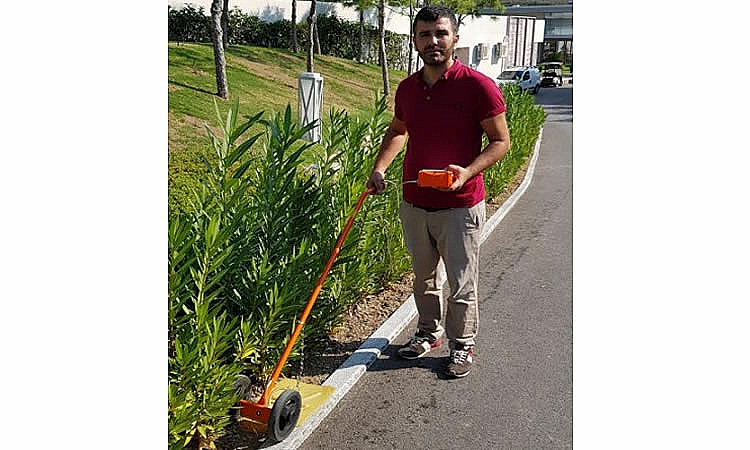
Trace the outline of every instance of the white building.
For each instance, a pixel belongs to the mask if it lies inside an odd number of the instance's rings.
[[[538,60],[537,48],[544,38],[544,21],[533,17],[513,17],[494,15],[476,18],[466,17],[459,30],[459,42],[457,46],[456,55],[462,62],[475,68],[493,79],[507,67],[518,65],[534,65]],[[244,13],[256,16],[271,23],[282,19],[291,20],[291,0],[229,0],[229,9],[237,7]],[[386,10],[385,27],[390,31],[405,35],[410,33],[408,10],[388,6]],[[338,17],[357,23],[360,17],[355,9],[346,7],[339,3],[331,3],[318,1],[316,10],[319,16],[335,13]],[[186,1],[168,0],[168,4],[174,8],[179,8],[188,3],[198,7],[203,6],[206,12],[210,11],[211,0],[192,0]],[[297,4],[297,19],[300,23],[306,20],[311,2],[299,0]],[[366,24],[377,27],[377,10],[374,8],[364,13]],[[415,60],[421,63],[415,53]]]
[[[564,63],[572,67],[573,61],[573,0],[568,0],[568,4],[524,6],[517,5],[513,6],[507,6],[504,11],[504,15],[532,17],[543,23],[544,32],[543,43],[540,47],[538,61],[542,61],[543,53],[556,52],[562,52]],[[497,10],[486,9],[481,12],[488,15],[499,14]]]

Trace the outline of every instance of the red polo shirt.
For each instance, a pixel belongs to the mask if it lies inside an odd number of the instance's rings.
[[[406,78],[399,84],[395,97],[395,116],[405,123],[408,133],[408,143],[403,165],[403,181],[416,180],[420,169],[443,169],[451,163],[464,167],[468,166],[482,150],[482,136],[484,132],[480,125],[481,120],[498,115],[506,110],[505,101],[494,80],[454,59],[454,64],[430,89],[422,79],[423,69]],[[403,200],[416,206],[433,209],[465,207],[473,206],[486,198],[481,173],[466,182],[462,189],[456,192],[445,192],[430,188],[422,188],[413,183],[403,184]]]

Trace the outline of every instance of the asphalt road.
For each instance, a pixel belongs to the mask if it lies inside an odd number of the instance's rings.
[[[480,297],[480,323],[474,368],[468,377],[456,380],[443,379],[441,369],[448,345],[418,361],[404,361],[395,356],[395,349],[406,341],[416,325],[416,320],[398,337],[304,443],[300,449],[551,449],[572,448],[572,85],[561,88],[542,88],[536,99],[549,113],[533,180],[527,191],[484,243],[481,250]]]

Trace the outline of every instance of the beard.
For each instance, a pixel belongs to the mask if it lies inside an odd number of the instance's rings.
[[[454,47],[452,46],[444,49],[436,47],[418,50],[418,54],[423,61],[425,65],[435,66],[437,65],[441,65],[448,61],[453,55],[454,51]]]

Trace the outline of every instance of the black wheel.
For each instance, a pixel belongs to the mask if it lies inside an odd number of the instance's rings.
[[[296,425],[300,415],[302,402],[300,394],[294,390],[284,390],[275,402],[271,410],[268,425],[268,438],[274,442],[279,442],[286,438],[292,431]]]
[[[540,85],[538,84],[534,87],[533,94],[538,94],[538,93],[540,89]]]

